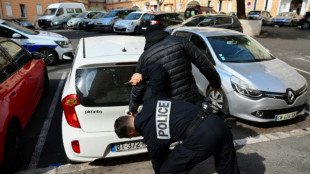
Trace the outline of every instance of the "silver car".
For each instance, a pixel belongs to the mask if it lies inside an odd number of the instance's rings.
[[[215,66],[221,78],[223,91],[217,92],[209,90],[209,83],[194,65],[192,71],[196,81],[199,91],[202,95],[210,97],[214,104],[228,111],[231,115],[239,118],[256,122],[266,122],[287,120],[305,114],[305,108],[308,98],[308,84],[304,77],[302,76],[290,66],[284,62],[270,54],[264,47],[252,38],[239,32],[224,29],[203,27],[185,27],[174,30],[172,34],[186,38],[193,42],[210,60]]]
[[[298,26],[297,25],[299,21],[297,13],[293,12],[283,12],[281,13],[280,13],[275,17],[272,19],[272,21],[271,25],[279,25],[292,26],[290,27],[294,26]]]
[[[263,11],[257,10],[255,11],[250,11],[247,16],[247,19],[261,20],[262,21],[262,25],[270,25],[272,21],[272,17],[270,13],[267,11]]]

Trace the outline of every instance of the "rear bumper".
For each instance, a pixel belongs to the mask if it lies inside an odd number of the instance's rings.
[[[108,132],[98,132],[92,133],[84,132],[82,129],[69,126],[66,120],[63,114],[62,123],[62,136],[65,152],[68,158],[73,161],[84,162],[89,162],[95,160],[99,158],[107,158],[132,155],[148,152],[146,148],[131,151],[115,152],[111,152],[111,143],[117,143],[130,141],[141,140],[142,137],[127,139],[128,138],[120,139],[118,138],[114,131]],[[80,150],[80,154],[74,152],[71,145],[71,141],[79,140]]]

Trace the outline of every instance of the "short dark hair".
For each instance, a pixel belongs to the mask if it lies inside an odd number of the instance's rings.
[[[114,126],[115,132],[119,138],[129,138],[128,135],[128,134],[130,130],[130,126],[129,128],[131,117],[132,116],[122,116],[117,119],[116,120]]]

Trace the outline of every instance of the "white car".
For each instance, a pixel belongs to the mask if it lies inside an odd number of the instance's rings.
[[[106,36],[92,37],[81,39],[79,43],[71,71],[65,84],[62,96],[63,115],[62,120],[62,133],[63,143],[66,155],[69,161],[82,162],[92,161],[98,158],[105,158],[130,155],[134,154],[143,153],[147,151],[146,147],[141,137],[129,139],[122,139],[118,138],[114,131],[114,122],[119,116],[128,115],[128,106],[131,86],[127,84],[135,70],[136,64],[143,51],[145,40],[143,37],[133,36],[115,36]]]
[[[141,21],[141,20],[146,13],[144,12],[133,12],[129,14],[124,18],[126,19],[119,20],[115,23],[113,28],[114,32],[121,33],[131,33],[138,34],[139,32],[139,25]]]
[[[50,32],[37,30],[35,31],[21,26],[4,20],[0,20],[0,37],[4,37],[9,38],[17,43],[22,46],[30,52],[39,52],[43,54],[44,60],[47,65],[51,65],[55,64],[58,60],[67,59],[71,59],[73,56],[71,43],[69,39],[59,34]]]
[[[260,44],[252,38],[242,33],[236,31],[218,28],[200,27],[185,27],[174,30],[172,34],[178,36],[185,37],[196,45],[210,60],[214,65],[220,76],[222,84],[223,91],[217,91],[209,90],[209,81],[204,77],[194,65],[192,71],[194,76],[200,93],[210,98],[215,105],[226,110],[233,116],[243,119],[255,122],[270,122],[281,121],[291,119],[305,114],[306,109],[306,105],[308,101],[308,84],[305,78],[301,75],[292,67],[271,54]]]

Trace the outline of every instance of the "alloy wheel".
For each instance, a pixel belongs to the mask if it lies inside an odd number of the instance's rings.
[[[212,90],[212,92],[211,90],[208,96],[211,100],[213,105],[215,105],[219,107],[219,108],[223,108],[224,103],[224,99],[222,94],[218,91],[216,91]]]

